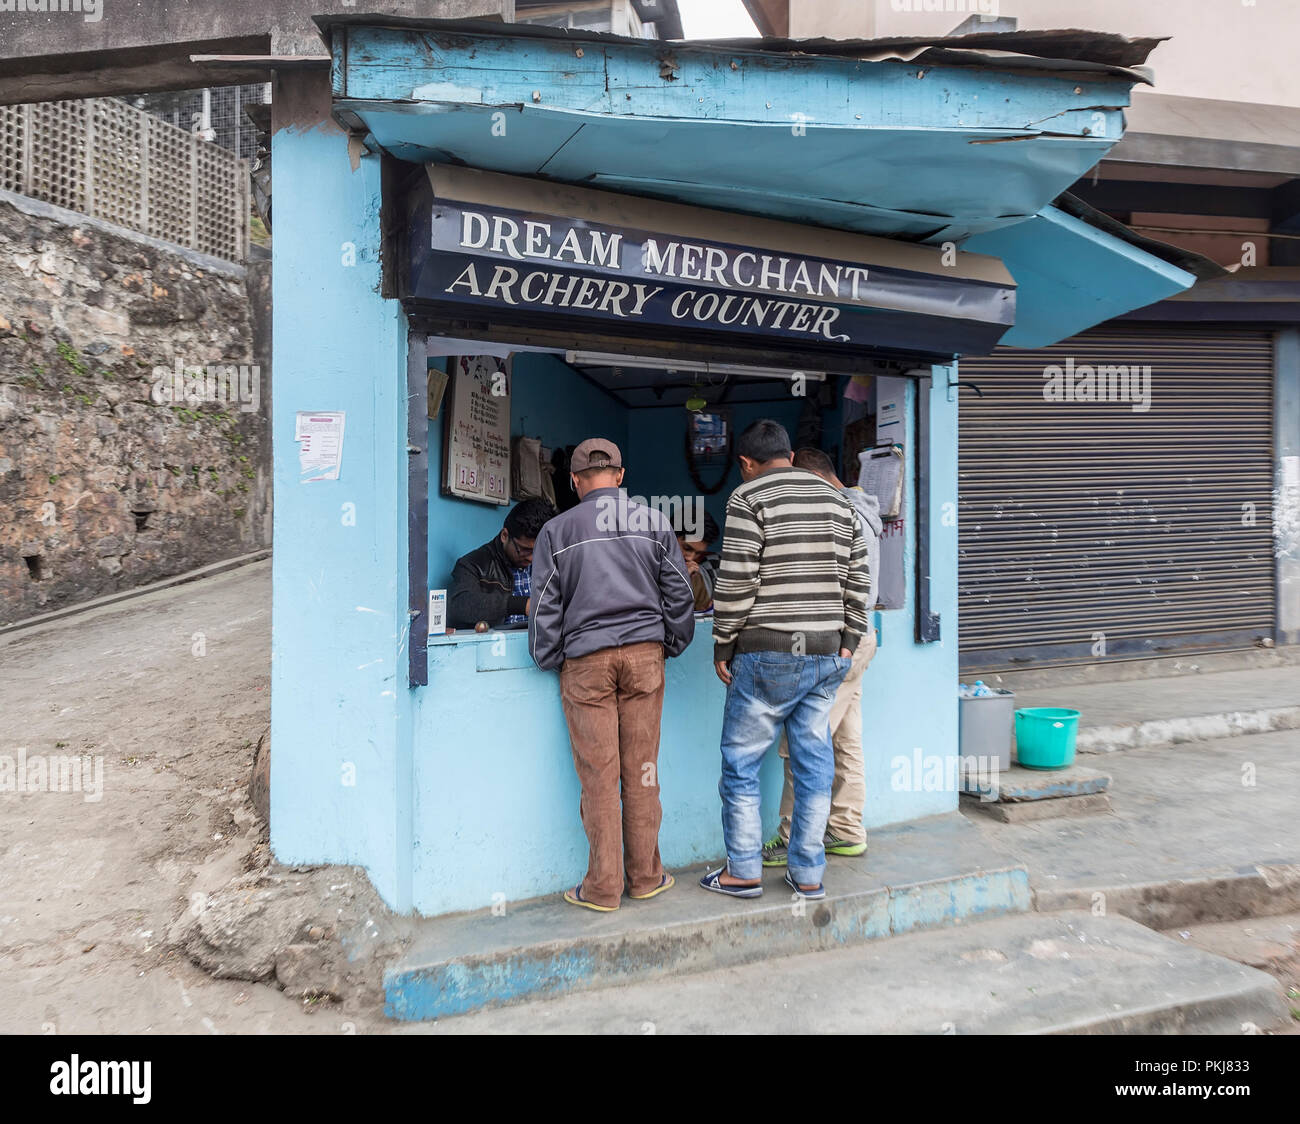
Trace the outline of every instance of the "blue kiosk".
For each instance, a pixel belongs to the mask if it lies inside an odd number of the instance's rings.
[[[1041,37],[1009,35],[996,54],[945,43],[666,43],[518,25],[425,21],[376,26],[363,17],[321,19],[333,61],[330,74],[284,71],[278,80],[275,140],[274,337],[275,541],[273,595],[271,845],[281,862],[360,864],[394,910],[435,916],[558,892],[582,874],[586,845],[556,677],[533,666],[523,633],[429,632],[429,592],[447,587],[453,560],[497,534],[509,499],[509,438],[528,435],[555,449],[603,435],[623,448],[632,494],[700,499],[717,519],[738,476],[724,457],[691,455],[693,418],[717,415],[733,430],[770,415],[855,467],[860,449],[900,447],[905,485],[876,617],[881,647],[863,689],[869,828],[955,810],[956,788],[897,783],[896,758],[951,757],[957,744],[957,360],[1004,345],[1039,346],[1188,287],[1194,279],[1151,247],[1053,202],[1115,145],[1146,46],[1099,34],[1060,58]],[[722,851],[717,790],[723,688],[713,675],[707,617],[687,652],[669,664],[661,753],[663,861],[674,867],[714,858]],[[466,358],[509,377],[495,419],[465,406]],[[460,409],[492,439],[466,449],[451,414]],[[774,755],[765,790],[774,819],[781,771]],[[332,440],[322,467],[318,431]]]

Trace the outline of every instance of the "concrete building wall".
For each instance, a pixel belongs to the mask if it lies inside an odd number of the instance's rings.
[[[1300,107],[1300,74],[1295,65],[1296,4],[1241,0],[1149,0],[1145,4],[1124,0],[1096,0],[1082,7],[1061,4],[1060,0],[863,0],[861,7],[874,7],[876,36],[947,34],[972,14],[988,12],[1017,19],[1018,29],[1080,28],[1121,34],[1130,37],[1171,36],[1151,56],[1158,93]],[[808,34],[837,34],[821,28],[842,26],[837,5],[823,5],[822,0],[792,0],[792,23],[795,8],[807,12]],[[1136,87],[1135,96],[1141,97],[1144,87]]]
[[[219,3],[184,0],[145,3],[138,0],[71,0],[52,4],[19,1],[0,15],[0,104],[5,104],[239,84],[269,78],[269,72],[252,72],[246,67],[209,63],[197,68],[190,60],[190,55],[320,55],[325,49],[313,17],[334,14],[353,15],[360,11],[355,0],[223,0]],[[372,0],[363,9],[379,17],[514,19],[514,0]]]
[[[860,0],[790,0],[789,21],[789,37],[794,38],[826,37],[842,39],[869,38],[875,36],[876,14],[871,3]]]
[[[269,545],[269,448],[264,423],[270,388],[256,352],[245,269],[180,249],[22,197],[0,198],[0,549],[0,625],[144,584]],[[177,366],[203,368],[203,385],[185,383],[191,397],[172,395]]]

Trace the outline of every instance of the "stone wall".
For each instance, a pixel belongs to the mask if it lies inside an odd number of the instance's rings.
[[[244,269],[21,197],[0,193],[0,625],[143,584],[270,545],[269,356],[257,356]]]

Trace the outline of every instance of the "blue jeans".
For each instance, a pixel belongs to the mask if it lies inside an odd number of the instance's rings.
[[[722,800],[722,822],[729,874],[745,881],[762,877],[762,833],[759,776],[761,761],[785,725],[795,794],[787,862],[789,871],[798,884],[820,884],[825,868],[824,835],[830,810],[834,775],[834,759],[829,721],[836,690],[852,664],[848,658],[764,651],[735,654],[730,665],[733,681],[728,687],[721,742],[722,772],[719,790]]]

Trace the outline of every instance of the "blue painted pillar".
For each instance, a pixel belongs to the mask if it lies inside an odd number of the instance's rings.
[[[1292,327],[1277,332],[1274,351],[1275,375],[1274,401],[1276,476],[1273,510],[1277,575],[1277,612],[1276,639],[1279,644],[1300,644],[1300,330]]]
[[[947,757],[957,752],[958,701],[957,538],[957,404],[947,399],[947,383],[957,378],[955,367],[933,367],[930,390],[930,461],[927,467],[917,463],[915,420],[920,384],[909,380],[906,399],[906,477],[904,561],[907,600],[901,609],[881,612],[881,648],[863,678],[863,739],[867,792],[864,822],[870,828],[951,811],[959,804],[957,790],[937,781],[947,774]],[[916,643],[916,592],[917,496],[919,487],[929,488],[931,609],[940,616],[941,640],[927,644]]]
[[[410,722],[405,670],[406,580],[405,324],[398,303],[380,298],[380,163],[364,154],[353,169],[345,135],[328,119],[329,95],[324,80],[287,75],[277,86],[273,155],[275,548],[273,553],[271,848],[281,862],[361,864],[389,904],[402,911],[410,908]],[[294,420],[300,411],[346,411],[341,473],[337,481],[300,483]]]

